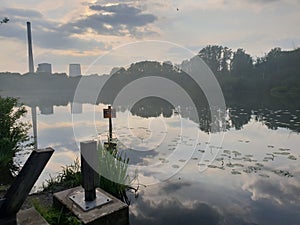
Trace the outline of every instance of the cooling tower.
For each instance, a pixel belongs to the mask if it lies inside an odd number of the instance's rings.
[[[42,63],[38,64],[37,72],[42,72],[52,74],[52,68],[51,64],[47,63]]]
[[[81,76],[81,68],[80,64],[69,64],[69,75],[70,77]]]

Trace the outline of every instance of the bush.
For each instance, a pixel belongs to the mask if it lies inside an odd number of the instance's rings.
[[[21,121],[21,118],[24,117],[27,111],[23,104],[19,104],[17,99],[9,97],[3,99],[0,95],[0,163],[1,177],[6,173],[11,174],[11,172],[15,172],[18,170],[18,166],[14,164],[13,158],[14,158],[16,153],[24,149],[24,148],[34,145],[30,142],[30,138],[28,135],[28,131],[31,127],[29,123]],[[0,182],[6,182],[0,179]]]

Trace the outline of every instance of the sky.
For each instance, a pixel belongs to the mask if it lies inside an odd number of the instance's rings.
[[[242,48],[253,57],[260,57],[275,47],[279,47],[285,50],[291,50],[300,47],[300,31],[299,27],[300,15],[300,0],[164,0],[125,0],[121,1],[99,0],[67,0],[63,1],[55,0],[0,0],[0,19],[7,17],[11,20],[7,24],[0,24],[0,72],[13,72],[26,73],[28,69],[26,22],[30,20],[32,28],[33,48],[35,70],[38,63],[51,63],[53,72],[68,72],[68,63],[80,63],[84,74],[96,73],[100,74],[109,72],[113,66],[125,66],[136,60],[144,60],[178,61],[182,60],[190,54],[195,54],[208,45],[219,45],[226,46],[234,50]]]

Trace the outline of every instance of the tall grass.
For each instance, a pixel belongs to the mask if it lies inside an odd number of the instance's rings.
[[[50,178],[43,183],[43,190],[46,191],[55,192],[63,190],[81,185],[82,180],[80,163],[78,158],[76,158],[74,162],[72,164],[62,167],[62,171],[55,177],[50,176]]]
[[[128,204],[131,204],[126,194],[127,189],[135,189],[130,186],[135,178],[135,177],[131,179],[128,173],[128,168],[129,158],[126,157],[126,155],[119,153],[117,149],[112,148],[111,146],[105,147],[99,142],[98,148],[99,154],[99,162],[100,188],[101,188]]]

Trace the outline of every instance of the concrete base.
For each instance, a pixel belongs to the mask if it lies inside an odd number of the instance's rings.
[[[32,207],[33,208],[31,208],[24,210],[20,210],[17,214],[17,216],[13,216],[9,218],[0,218],[0,224],[3,225],[49,225],[43,217]]]
[[[49,225],[43,217],[33,208],[29,208],[29,209],[19,211],[17,215],[17,225]]]
[[[106,204],[88,211],[84,211],[68,197],[72,195],[79,192],[84,191],[81,186],[70,189],[53,194],[53,204],[58,207],[63,207],[67,209],[72,212],[75,216],[81,220],[83,224],[92,225],[117,225],[115,224],[122,225],[129,225],[129,212],[128,205],[107,193],[101,189],[97,188],[97,192],[98,191],[112,199],[112,201]]]

